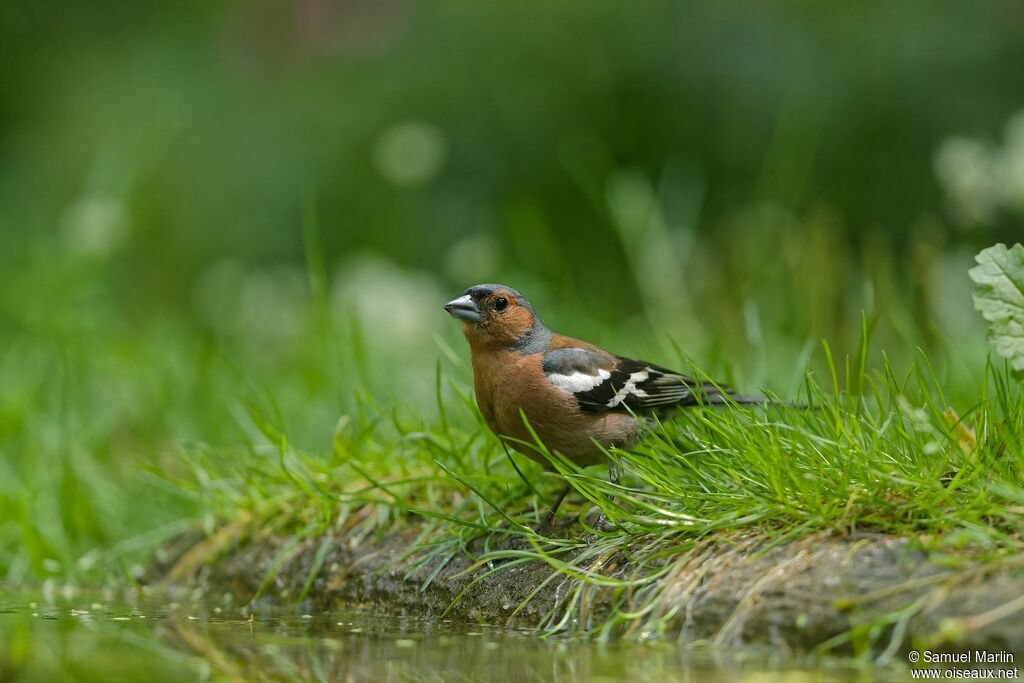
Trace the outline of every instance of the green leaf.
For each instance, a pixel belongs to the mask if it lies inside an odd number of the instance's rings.
[[[979,265],[968,271],[975,284],[973,295],[975,307],[990,324],[988,335],[990,342],[997,353],[1008,359],[1014,371],[1019,377],[1024,375],[1024,246],[1018,243],[1009,249],[1003,244],[997,244],[980,252],[975,258]]]

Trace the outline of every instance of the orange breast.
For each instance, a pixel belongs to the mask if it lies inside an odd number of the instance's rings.
[[[523,413],[537,435],[549,450],[557,450],[577,464],[586,465],[603,462],[605,458],[598,444],[606,448],[613,445],[627,447],[635,443],[641,433],[637,420],[626,412],[586,413],[579,410],[572,394],[551,384],[541,369],[542,354],[520,356],[512,350],[487,353],[473,354],[474,379],[477,402],[490,429],[517,450],[546,466],[549,462],[537,450],[532,437],[523,422]]]

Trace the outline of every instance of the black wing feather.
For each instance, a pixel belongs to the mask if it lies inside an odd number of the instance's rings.
[[[641,412],[702,403],[721,404],[731,400],[749,404],[762,403],[765,399],[736,395],[727,387],[707,382],[700,382],[668,369],[642,361],[613,355],[599,350],[580,348],[559,348],[545,354],[543,369],[552,381],[573,393],[580,408],[588,412],[626,411]],[[566,387],[565,377],[578,373],[591,381],[580,383],[588,386]]]
[[[691,379],[645,362],[618,356],[616,365],[609,378],[594,388],[575,394],[581,409],[591,412],[622,411],[643,411],[680,405],[690,405],[697,402],[694,390],[695,382]]]

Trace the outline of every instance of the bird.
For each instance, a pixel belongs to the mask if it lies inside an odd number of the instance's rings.
[[[696,380],[656,364],[619,355],[595,345],[551,331],[540,319],[530,302],[518,291],[502,284],[481,284],[468,287],[462,295],[444,304],[443,309],[460,322],[470,349],[476,402],[489,429],[512,448],[551,470],[551,460],[536,445],[533,433],[549,451],[556,451],[579,467],[608,463],[610,481],[618,483],[618,466],[605,455],[611,447],[627,449],[637,445],[652,424],[651,416],[674,408],[706,404],[731,404],[754,405],[766,403],[767,399],[736,393],[722,384]],[[548,529],[570,487],[566,487],[559,495],[538,529]]]

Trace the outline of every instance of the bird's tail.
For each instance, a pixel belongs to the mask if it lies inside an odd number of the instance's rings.
[[[741,405],[765,405],[775,403],[774,401],[765,397],[740,394],[729,391],[725,392],[721,392],[717,390],[705,391],[704,398],[705,403],[712,405],[725,405],[735,403]]]
[[[756,396],[737,393],[727,387],[706,383],[703,388],[703,402],[709,405],[725,405],[736,404],[746,406],[768,405],[790,407],[808,407],[805,405],[796,404],[792,401],[775,399],[763,396]]]

